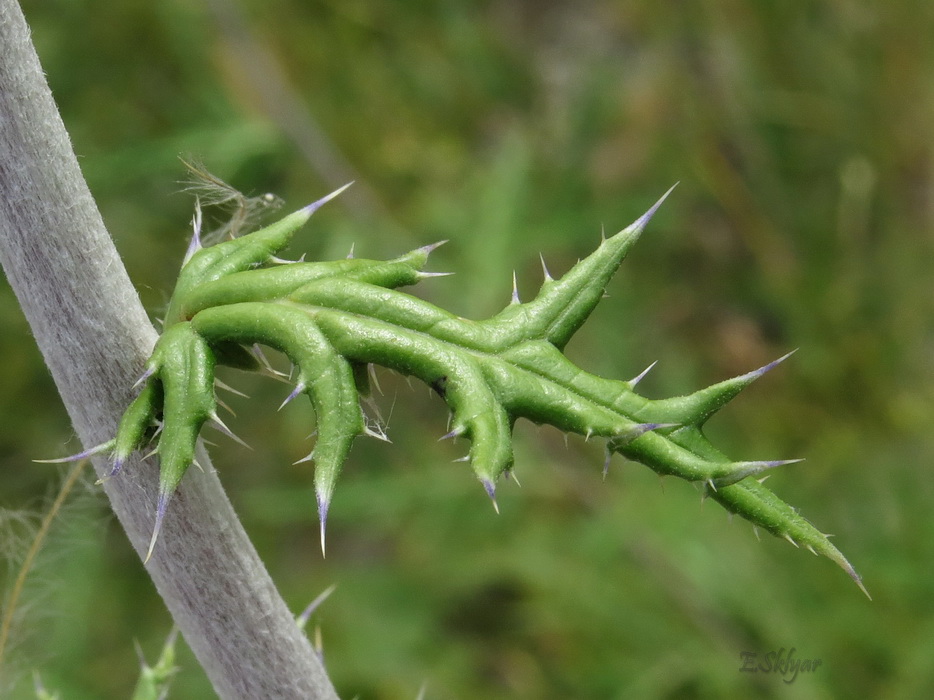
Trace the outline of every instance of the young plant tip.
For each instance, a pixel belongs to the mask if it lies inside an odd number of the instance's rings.
[[[194,443],[207,417],[215,428],[249,448],[216,414],[225,404],[215,397],[215,387],[229,389],[214,378],[215,365],[245,367],[287,383],[281,410],[302,393],[311,393],[319,427],[316,449],[294,463],[314,462],[322,557],[331,495],[353,441],[362,434],[389,442],[378,411],[366,411],[371,384],[382,393],[373,375],[374,362],[420,381],[443,400],[452,417],[443,440],[462,436],[470,440],[469,454],[461,460],[470,462],[498,513],[494,482],[504,473],[515,480],[512,430],[517,418],[559,428],[567,446],[569,433],[605,438],[606,453],[601,474],[606,480],[613,452],[646,465],[662,477],[669,475],[694,483],[708,497],[758,527],[805,546],[841,565],[862,587],[854,570],[818,530],[762,483],[765,471],[802,460],[731,461],[703,434],[704,423],[749,384],[789,357],[792,352],[751,372],[675,398],[648,399],[634,390],[656,363],[626,383],[581,371],[563,350],[609,288],[610,279],[674,186],[628,227],[609,239],[602,228],[599,247],[555,280],[540,253],[544,281],[536,297],[521,303],[514,270],[509,305],[495,316],[474,322],[399,290],[444,272],[423,272],[430,254],[445,241],[427,245],[388,261],[355,258],[353,245],[346,259],[309,263],[279,259],[295,233],[316,210],[345,191],[349,183],[260,231],[235,236],[213,248],[202,249],[200,202],[196,202],[192,242],[170,303],[164,329],[144,373],[134,386],[143,385],[120,424],[117,439],[71,457],[44,462],[68,462],[107,450],[116,451],[110,475],[118,473],[129,454],[153,444],[163,456],[159,483],[176,485],[192,463]],[[151,557],[171,493],[161,491],[146,562]],[[259,344],[278,350],[293,363],[292,375],[274,369]]]

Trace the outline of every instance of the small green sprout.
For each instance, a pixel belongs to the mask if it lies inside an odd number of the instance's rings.
[[[601,299],[610,280],[668,193],[632,224],[611,237],[557,280],[544,269],[544,281],[535,299],[522,304],[514,290],[511,302],[501,313],[482,321],[466,320],[397,289],[439,274],[423,271],[435,243],[387,261],[352,258],[329,262],[283,261],[276,256],[319,207],[342,192],[343,188],[259,231],[204,248],[199,239],[199,219],[165,318],[164,328],[139,383],[142,389],[123,417],[114,440],[91,451],[112,451],[114,477],[132,452],[152,443],[160,459],[160,486],[154,529],[147,558],[151,555],[171,497],[192,462],[200,429],[208,421],[229,432],[217,416],[214,369],[218,363],[251,370],[264,367],[256,346],[265,345],[282,351],[295,366],[296,385],[286,401],[306,393],[317,414],[317,442],[307,460],[313,460],[322,549],[328,512],[338,475],[356,436],[369,433],[358,399],[369,392],[367,366],[379,365],[422,380],[442,397],[451,411],[450,437],[463,436],[471,442],[467,460],[495,505],[495,484],[513,466],[512,429],[518,417],[565,431],[605,439],[607,454],[618,453],[658,472],[700,484],[707,495],[751,523],[838,563],[864,591],[859,575],[828,538],[762,484],[761,473],[799,460],[733,461],[716,449],[702,433],[707,420],[741,391],[786,358],[686,396],[652,401],[634,391],[644,372],[629,382],[607,379],[582,371],[561,352]]]

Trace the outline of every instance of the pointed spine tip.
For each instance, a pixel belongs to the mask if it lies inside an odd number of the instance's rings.
[[[448,242],[448,240],[444,239],[431,244],[428,244],[417,249],[417,251],[427,256],[431,254],[435,250]]]
[[[518,292],[517,285],[517,278],[516,273],[517,272],[513,271],[512,276],[512,292],[510,304],[512,305],[516,305],[521,303]]]
[[[797,348],[777,359],[772,361],[765,365],[742,376],[743,379],[750,383],[758,379],[782,363],[797,351]]]
[[[320,491],[316,493],[319,522],[320,526],[320,542],[323,559],[326,556],[326,530],[328,513],[330,501],[330,496]]]
[[[171,494],[164,491],[160,490],[157,505],[154,525],[152,534],[146,555],[143,561],[144,565],[148,563],[153,554],[154,548],[160,534],[162,526]]]
[[[113,462],[110,472],[101,480],[102,482],[106,480],[114,477],[118,475],[121,471],[125,462],[126,456],[116,456]]]
[[[183,259],[182,267],[184,267],[197,252],[203,247],[200,236],[202,225],[202,212],[200,204],[200,199],[196,197],[195,212],[192,221],[193,234],[189,246]]]
[[[295,387],[292,392],[288,395],[280,405],[277,410],[280,411],[288,404],[293,400],[299,395],[305,391],[306,387],[304,382],[300,381]]]
[[[495,485],[491,480],[487,479],[482,479],[481,481],[486,491],[492,502],[495,511],[498,515],[500,513],[498,505],[495,494]]]
[[[105,442],[76,454],[61,458],[47,459],[34,459],[30,461],[35,463],[56,464],[60,464],[79,461],[101,453],[105,451],[113,448],[116,442],[114,438]]]
[[[215,411],[210,414],[210,419],[219,430],[245,448],[252,450],[253,448],[237,435],[222,421]]]
[[[458,437],[464,433],[464,429],[460,427],[456,427],[438,439],[439,442],[446,440],[451,439]]]
[[[666,199],[679,184],[677,181],[648,210],[625,230],[631,233],[640,234]]]
[[[303,611],[295,620],[299,628],[303,630],[311,616],[333,593],[337,589],[337,584],[332,584],[316,597]]]
[[[143,383],[148,379],[154,374],[156,370],[156,366],[148,366],[142,375],[136,380],[132,386],[134,389]]]
[[[548,269],[542,253],[540,253],[540,260],[542,268],[544,280],[544,283],[548,283],[553,281],[553,278]]]
[[[355,183],[351,181],[330,193],[310,204],[303,207],[300,211],[309,216],[322,206],[338,196]]]
[[[757,475],[764,471],[775,468],[805,461],[803,457],[794,459],[780,460],[768,460],[737,462],[731,465],[732,471],[726,475],[710,480],[720,487],[734,484],[748,477]],[[764,481],[765,477],[759,481]]]
[[[658,361],[656,360],[649,365],[638,375],[629,381],[630,388],[633,388],[642,381],[649,372],[654,368]]]
[[[312,451],[304,457],[301,458],[292,463],[296,465],[308,462],[315,460],[314,459],[315,450],[313,448]]]
[[[377,423],[373,423],[375,427],[370,427],[370,425],[365,425],[362,432],[363,435],[391,444],[393,443],[388,437],[382,426]]]
[[[848,572],[856,584],[867,598],[871,601],[873,600],[867,589],[863,583],[861,578],[854,570]]]

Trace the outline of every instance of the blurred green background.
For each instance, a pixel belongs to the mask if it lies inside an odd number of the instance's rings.
[[[539,251],[557,274],[640,214],[676,180],[681,183],[624,264],[605,301],[567,350],[584,369],[626,379],[659,360],[642,387],[653,398],[682,393],[761,365],[797,347],[799,353],[736,400],[708,428],[715,442],[738,459],[807,457],[773,474],[769,486],[827,532],[862,574],[873,603],[833,564],[752,529],[711,502],[702,507],[696,489],[615,458],[604,484],[601,445],[517,425],[517,486],[501,487],[499,518],[460,457],[466,444],[439,443],[447,411],[425,388],[383,372],[381,404],[394,445],[358,440],[333,501],[327,560],[321,560],[309,465],[290,466],[311,449],[312,409],[298,402],[277,415],[285,386],[248,377],[228,378],[253,399],[230,401],[240,417],[229,422],[255,451],[224,443],[212,451],[228,492],[289,605],[297,612],[332,582],[338,587],[317,615],[327,665],[342,696],[378,699],[440,698],[934,698],[934,539],[931,418],[934,381],[934,4],[920,0],[897,2],[532,2],[222,0],[106,3],[24,0],[24,12],[90,187],[146,306],[158,317],[187,243],[192,205],[178,155],[190,155],[247,194],[276,193],[295,209],[353,178],[357,185],[318,214],[295,244],[312,258],[388,256],[444,238],[430,269],[457,272],[454,278],[424,282],[415,292],[467,317],[489,316],[508,301],[514,267],[525,299],[540,283]],[[9,660],[22,679],[11,697],[29,697],[32,670],[67,700],[128,697],[138,670],[134,639],[152,661],[172,623],[99,493],[86,484],[61,516],[29,583]],[[29,460],[79,449],[9,286],[0,285],[0,456],[4,555],[12,576],[33,521],[61,481],[61,472]],[[742,653],[790,649],[822,665],[787,684],[780,673],[739,673]],[[172,698],[211,698],[212,691],[191,653],[181,647]]]

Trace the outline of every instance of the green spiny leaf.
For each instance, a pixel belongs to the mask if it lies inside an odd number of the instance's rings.
[[[492,498],[497,479],[513,465],[511,428],[518,417],[553,425],[564,431],[606,438],[608,448],[659,472],[702,484],[712,498],[750,522],[835,561],[863,587],[854,569],[822,533],[752,477],[796,460],[734,461],[721,454],[702,433],[705,422],[743,389],[782,360],[683,397],[652,401],[634,392],[640,376],[629,382],[596,377],[575,366],[560,351],[602,298],[613,274],[665,197],[629,227],[608,239],[557,281],[547,274],[538,296],[524,305],[516,298],[503,312],[485,321],[469,321],[398,290],[431,275],[422,271],[433,246],[426,246],[392,261],[357,260],[283,264],[275,257],[312,213],[337,192],[258,232],[208,248],[193,244],[172,297],[165,331],[154,352],[140,396],[130,405],[115,442],[116,465],[152,438],[152,426],[161,413],[163,424],[158,440],[163,487],[157,511],[156,534],[168,500],[194,456],[195,442],[203,422],[214,415],[213,368],[217,360],[248,366],[244,346],[267,345],[285,352],[298,370],[296,389],[286,401],[303,392],[311,397],[318,419],[318,439],[312,454],[322,533],[338,474],[356,436],[367,431],[359,404],[358,389],[367,386],[362,368],[374,363],[418,378],[437,391],[452,410],[451,434],[469,438],[471,467]]]

